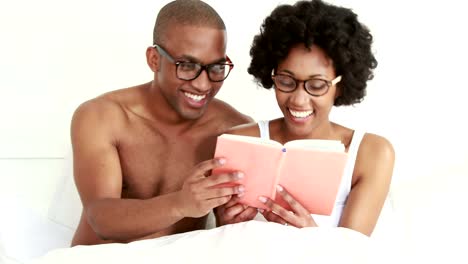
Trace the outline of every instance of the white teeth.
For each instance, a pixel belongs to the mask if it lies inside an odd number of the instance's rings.
[[[308,111],[294,111],[289,109],[290,114],[297,118],[304,118],[309,116],[314,113],[313,112],[312,110]]]
[[[205,98],[206,97],[206,93],[205,95],[197,95],[186,92],[184,92],[184,95],[192,99],[192,100],[199,101]]]

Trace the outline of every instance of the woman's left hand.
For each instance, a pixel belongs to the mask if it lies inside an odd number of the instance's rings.
[[[276,222],[280,224],[287,225],[291,225],[299,228],[306,227],[313,227],[317,225],[307,209],[306,209],[285,190],[282,186],[278,185],[276,190],[289,205],[292,211],[287,210],[270,199],[261,195],[258,199],[270,209],[261,212],[266,219],[271,222]]]

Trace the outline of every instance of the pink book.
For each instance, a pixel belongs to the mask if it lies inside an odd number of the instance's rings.
[[[244,172],[245,177],[239,182],[245,186],[245,193],[239,201],[244,204],[258,208],[266,209],[265,205],[258,201],[258,196],[262,195],[271,198],[284,207],[290,209],[281,198],[280,194],[276,194],[276,184],[281,185],[312,214],[330,215],[334,206],[341,180],[348,157],[344,146],[340,141],[307,139],[290,141],[283,145],[273,140],[247,136],[224,134],[218,137],[216,146],[215,157],[224,157],[228,160],[224,168],[212,170],[214,175],[222,172],[238,170]]]

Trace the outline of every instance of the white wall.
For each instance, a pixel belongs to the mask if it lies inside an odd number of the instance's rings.
[[[63,159],[69,148],[69,125],[72,112],[82,102],[104,92],[145,82],[152,77],[145,61],[145,48],[152,43],[152,31],[157,10],[169,1],[130,0],[70,1],[48,0],[38,1],[28,0],[2,1],[0,7],[0,199],[15,202],[19,200],[44,215],[63,168]],[[352,107],[334,109],[333,119],[351,127],[357,127],[386,136],[393,142],[397,157],[393,184],[407,187],[399,190],[414,200],[400,199],[401,204],[410,204],[430,212],[432,207],[429,201],[440,201],[438,197],[447,199],[438,208],[452,202],[451,190],[462,191],[459,187],[468,182],[468,145],[464,139],[468,131],[463,125],[468,106],[463,95],[468,87],[464,77],[468,57],[465,49],[468,45],[466,30],[463,25],[468,23],[462,1],[404,1],[336,0],[331,2],[353,8],[363,22],[369,26],[375,38],[374,49],[379,63],[374,80],[369,83],[368,95],[362,104]],[[227,101],[243,112],[257,119],[273,118],[279,115],[272,93],[258,88],[246,71],[250,58],[248,54],[252,38],[258,32],[262,19],[281,1],[233,1],[207,0],[223,16],[228,29],[228,53],[236,65],[218,97]]]

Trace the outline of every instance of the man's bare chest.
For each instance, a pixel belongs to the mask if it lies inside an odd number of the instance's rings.
[[[144,199],[180,190],[184,182],[193,170],[195,165],[205,160],[212,158],[214,152],[216,136],[205,135],[190,136],[164,135],[155,133],[152,133],[138,137],[133,137],[128,140],[120,142],[119,147],[119,155],[123,177],[123,189],[122,196],[130,198],[137,198]]]

